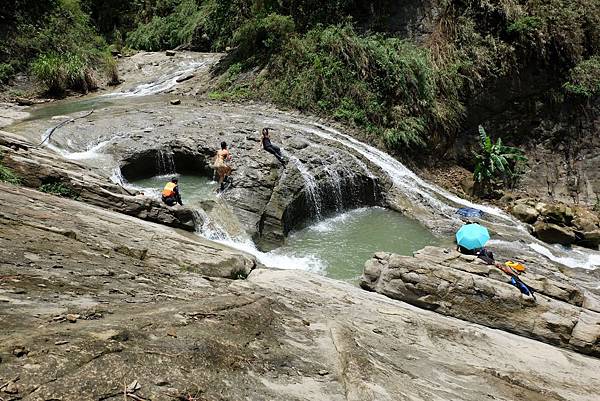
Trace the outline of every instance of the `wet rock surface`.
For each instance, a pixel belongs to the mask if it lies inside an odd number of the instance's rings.
[[[352,285],[303,272],[255,269],[253,260],[190,234],[77,202],[22,188],[0,184],[0,202],[14,206],[0,211],[0,373],[1,397],[6,400],[122,400],[126,394],[153,400],[185,399],[222,400],[396,400],[400,395],[415,399],[445,399],[479,401],[485,398],[543,400],[594,400],[600,383],[596,374],[600,361],[527,339],[435,314],[359,289]],[[248,280],[225,280],[215,276],[230,276],[234,269],[249,275]],[[578,299],[567,287],[562,296]]]
[[[22,185],[36,189],[50,185],[59,186],[66,196],[80,201],[123,213],[128,215],[178,228],[194,231],[197,224],[201,223],[193,210],[181,207],[168,207],[161,202],[152,198],[136,194],[127,190],[79,163],[68,160],[56,154],[27,141],[22,137],[0,130],[0,152],[3,164],[13,170],[19,177]]]
[[[214,177],[211,165],[222,141],[226,141],[233,156],[233,186],[221,196],[244,227],[246,234],[265,251],[281,245],[288,232],[318,218],[359,206],[387,204],[386,191],[391,185],[388,176],[367,158],[335,141],[321,137],[312,132],[314,128],[293,116],[279,112],[265,113],[265,105],[245,105],[241,115],[239,106],[209,102],[187,102],[178,106],[171,106],[165,98],[150,98],[97,109],[92,115],[65,126],[53,134],[51,143],[64,151],[67,157],[73,154],[78,155],[92,144],[101,147],[101,154],[93,154],[81,161],[98,174],[109,176],[120,169],[125,179],[131,180],[176,172]],[[287,161],[283,167],[275,157],[262,149],[259,130],[270,126],[277,128],[272,132],[272,142],[282,148]],[[31,138],[37,137],[47,124],[44,120],[24,123],[14,128]],[[272,115],[277,115],[282,121],[272,122]]]
[[[564,276],[556,274],[551,276],[541,265],[522,275],[522,280],[536,291],[537,302],[531,297],[521,295],[518,289],[508,283],[508,276],[492,265],[487,265],[474,256],[463,255],[455,251],[433,247],[428,247],[411,257],[385,253],[380,253],[366,263],[360,287],[445,315],[451,316],[487,326],[511,332],[590,355],[600,356],[600,313],[594,308],[589,309],[585,306],[596,304],[600,298],[582,289]],[[535,272],[544,272],[544,276]]]

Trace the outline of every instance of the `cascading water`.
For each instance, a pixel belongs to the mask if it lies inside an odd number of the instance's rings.
[[[167,175],[171,175],[175,174],[176,168],[172,152],[163,150],[157,150],[156,165],[158,175],[162,176]]]
[[[513,242],[503,241],[505,246],[509,247],[515,251],[521,250],[523,245],[521,241],[525,240],[531,250],[552,260],[570,267],[594,268],[600,265],[600,254],[592,251],[565,251],[557,247],[550,247],[529,234],[526,226],[497,208],[473,203],[452,194],[432,184],[427,183],[396,159],[382,151],[334,129],[320,124],[308,125],[302,125],[279,120],[265,119],[263,123],[270,126],[280,126],[298,131],[311,133],[321,138],[338,143],[357,152],[372,162],[388,175],[397,189],[414,204],[432,213],[455,227],[463,223],[456,214],[457,207],[472,207],[483,211],[489,224],[504,229],[514,237],[522,240]]]
[[[321,213],[322,209],[322,204],[321,199],[318,188],[315,178],[308,169],[297,157],[293,156],[289,156],[289,159],[294,165],[300,173],[305,183],[305,190],[307,195],[311,202],[311,206],[315,214],[316,219],[320,219],[322,215]]]
[[[326,270],[322,260],[312,255],[304,256],[296,256],[281,254],[275,251],[269,252],[263,252],[259,250],[251,239],[244,236],[237,237],[233,237],[204,211],[199,209],[198,213],[200,214],[203,224],[197,228],[197,233],[205,238],[222,244],[254,256],[259,262],[265,266],[273,268],[297,270],[305,270],[317,273],[322,273]]]
[[[158,93],[165,92],[174,87],[178,84],[180,79],[202,67],[207,65],[208,61],[185,61],[178,63],[177,68],[164,74],[157,79],[155,79],[150,82],[142,84],[128,90],[102,95],[106,97],[133,97],[153,95]]]

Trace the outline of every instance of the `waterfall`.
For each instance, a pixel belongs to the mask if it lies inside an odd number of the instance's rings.
[[[299,171],[305,184],[305,188],[304,189],[307,195],[311,202],[311,206],[314,212],[317,219],[320,219],[322,215],[321,213],[322,207],[321,197],[317,186],[315,178],[310,172],[304,164],[296,157],[290,155],[289,159]]]
[[[110,177],[110,180],[114,183],[120,185],[124,187],[127,183],[122,174],[120,167],[115,167],[117,168],[114,168],[112,173]]]
[[[157,153],[156,162],[157,172],[159,176],[167,175],[171,175],[176,173],[175,163],[174,160],[173,155],[170,151],[158,150]]]
[[[203,209],[198,209],[194,212],[200,217],[195,221],[202,221],[201,225],[197,227],[197,234],[212,241],[220,243],[227,246],[252,255],[262,264],[268,267],[282,269],[305,270],[320,273],[324,272],[325,268],[324,264],[319,258],[312,256],[296,256],[280,254],[276,251],[266,252],[261,252],[250,238],[242,237],[232,237],[226,230],[210,217]]]
[[[228,234],[226,230],[217,223],[211,219],[207,212],[202,209],[197,209],[193,212],[199,217],[195,221],[202,221],[202,225],[196,227],[196,232],[206,238],[210,240],[217,241],[225,241],[234,242],[234,239]]]
[[[181,62],[177,65],[177,69],[167,72],[152,82],[141,84],[128,90],[120,92],[106,94],[101,96],[117,98],[118,97],[133,97],[153,95],[164,92],[174,87],[179,83],[177,80],[187,75],[208,64],[208,61],[196,61],[194,62]]]
[[[538,254],[570,267],[593,268],[600,265],[600,253],[589,250],[580,250],[568,251],[556,246],[549,246],[531,235],[526,226],[501,210],[490,206],[476,204],[452,194],[433,184],[426,182],[396,159],[384,152],[374,147],[361,142],[356,139],[337,130],[320,124],[304,125],[266,118],[263,123],[270,126],[281,126],[302,132],[307,132],[324,139],[338,143],[357,152],[379,167],[391,180],[395,187],[415,205],[419,205],[426,210],[440,217],[454,226],[463,224],[456,214],[457,207],[471,207],[484,211],[487,222],[511,232],[519,239],[528,243],[527,248],[533,250]],[[517,251],[524,246],[519,240],[511,242],[503,240],[503,244]]]

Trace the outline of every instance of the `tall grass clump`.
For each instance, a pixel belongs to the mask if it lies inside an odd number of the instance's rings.
[[[21,182],[20,178],[15,174],[13,170],[3,165],[2,160],[2,153],[0,153],[0,182],[2,182],[11,184],[15,185],[19,185]]]
[[[31,65],[31,71],[36,78],[45,84],[50,93],[61,94],[66,90],[67,84],[67,79],[66,72],[63,65],[63,61],[61,57],[55,54],[45,54],[37,58]]]
[[[114,59],[110,53],[106,53],[104,57],[104,63],[106,75],[108,79],[107,84],[111,86],[118,85],[121,83],[119,76],[117,65],[117,61]]]
[[[55,95],[61,95],[68,89],[85,93],[98,87],[92,71],[85,61],[81,56],[74,54],[59,55],[55,53],[41,55],[32,63],[31,70],[34,76],[46,85],[49,93]]]

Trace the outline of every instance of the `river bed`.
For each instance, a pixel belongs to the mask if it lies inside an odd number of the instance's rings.
[[[364,264],[374,253],[379,251],[392,252],[403,255],[409,255],[427,245],[436,245],[441,242],[418,222],[391,210],[379,207],[366,207],[351,210],[317,222],[290,234],[286,240],[284,245],[277,249],[268,253],[251,250],[255,255],[266,263],[284,260],[293,261],[298,264],[305,263],[305,268],[325,275],[332,278],[355,282],[361,275]],[[167,174],[133,181],[129,184],[134,188],[141,191],[147,196],[158,198],[163,187],[173,176],[177,177],[184,205],[194,208],[201,208],[203,201],[216,200],[217,183],[207,177],[192,175]],[[228,244],[236,243],[229,238]]]
[[[373,174],[386,175],[393,185],[390,197],[403,200],[399,209],[410,208],[419,222],[388,210],[368,208],[349,211],[339,210],[337,214],[290,234],[283,246],[272,252],[262,253],[247,239],[209,237],[253,254],[263,263],[273,267],[302,269],[322,272],[332,277],[351,280],[361,273],[363,262],[375,251],[388,251],[407,254],[428,244],[440,244],[431,230],[451,245],[453,231],[463,222],[455,215],[456,208],[466,206],[479,208],[486,213],[482,222],[493,231],[494,247],[513,257],[533,258],[542,256],[569,267],[592,270],[600,266],[600,253],[584,249],[567,249],[542,243],[530,235],[526,226],[496,208],[471,203],[421,179],[391,156],[311,117],[282,112],[262,104],[231,104],[188,98],[179,106],[170,105],[171,95],[159,94],[176,86],[175,73],[168,68],[151,86],[152,77],[144,75],[142,81],[130,80],[128,87],[111,94],[66,100],[32,108],[29,119],[8,129],[26,136],[34,143],[42,139],[47,129],[66,119],[77,116],[85,110],[96,110],[91,117],[66,125],[45,144],[68,159],[75,160],[109,176],[117,171],[120,157],[132,146],[151,149],[171,138],[185,137],[192,138],[198,130],[211,131],[217,147],[220,133],[240,132],[240,136],[257,136],[249,131],[265,126],[275,127],[276,132],[289,134],[290,141],[300,147],[300,140],[313,144],[318,140],[352,152],[370,161],[368,168]],[[180,183],[185,204],[193,207],[208,199],[214,199],[216,185],[209,180],[182,176]],[[147,193],[157,196],[170,175],[134,183],[140,188],[154,188]],[[194,59],[179,67],[183,75]],[[300,163],[296,169],[305,167]]]

